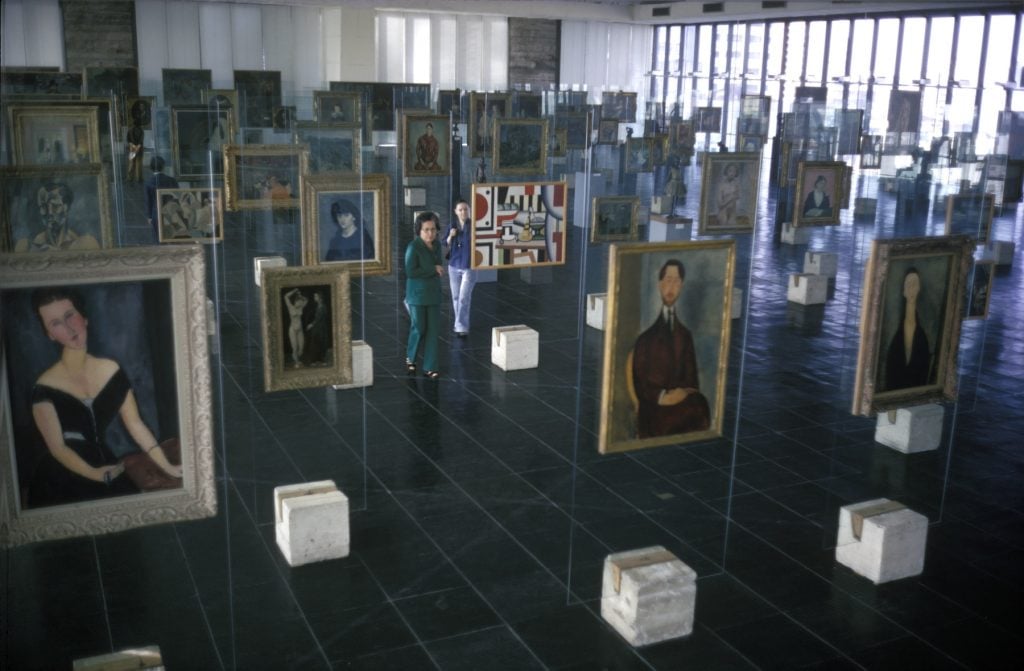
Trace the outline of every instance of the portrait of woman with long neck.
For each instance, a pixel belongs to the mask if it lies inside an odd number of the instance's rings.
[[[903,389],[927,384],[931,367],[931,354],[929,340],[920,323],[918,304],[922,289],[921,275],[916,268],[912,267],[905,272],[901,287],[902,305],[898,327],[889,345],[886,358],[885,381],[885,390]]]
[[[115,360],[93,356],[88,350],[89,322],[83,297],[75,290],[49,286],[32,292],[32,307],[46,336],[60,348],[59,358],[39,376],[32,391],[32,416],[45,448],[38,460],[29,485],[29,504],[33,506],[65,503],[135,493],[140,491],[126,475],[123,460],[111,450],[105,433],[115,418],[120,417],[129,436],[168,476],[181,478],[182,468],[170,462],[153,434],[140,416],[132,386],[125,372]]]

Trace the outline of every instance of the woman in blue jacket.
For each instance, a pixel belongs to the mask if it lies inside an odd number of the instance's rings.
[[[440,307],[442,299],[441,278],[444,272],[441,245],[437,240],[439,225],[438,216],[432,212],[422,212],[416,218],[414,225],[415,236],[405,250],[406,292],[406,303],[410,312],[411,324],[407,348],[406,369],[411,374],[416,372],[416,357],[422,341],[423,347],[423,364],[426,378],[435,379],[440,377],[438,370],[438,342],[440,326]]]

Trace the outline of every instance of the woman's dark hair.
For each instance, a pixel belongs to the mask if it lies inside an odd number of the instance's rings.
[[[423,224],[428,221],[434,221],[435,226],[439,228],[439,219],[437,214],[431,211],[425,211],[418,214],[414,222],[414,234],[419,236],[421,232]]]
[[[86,303],[84,297],[74,289],[59,286],[37,288],[32,292],[31,299],[32,308],[45,334],[46,326],[40,313],[42,307],[61,300],[69,300],[78,313],[87,319],[85,307]]]
[[[337,223],[340,216],[344,214],[349,214],[353,216],[356,226],[361,226],[361,219],[359,209],[350,201],[346,199],[340,199],[333,202],[331,206],[330,213],[333,221]]]

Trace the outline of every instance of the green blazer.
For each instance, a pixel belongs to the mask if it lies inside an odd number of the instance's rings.
[[[406,292],[406,302],[411,305],[440,305],[442,301],[441,281],[435,269],[435,265],[443,265],[442,252],[442,246],[439,241],[435,241],[433,249],[428,248],[421,238],[416,237],[408,245],[405,252]]]

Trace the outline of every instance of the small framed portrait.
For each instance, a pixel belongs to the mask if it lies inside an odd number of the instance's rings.
[[[548,123],[547,119],[520,119],[496,119],[494,126],[494,172],[509,174],[536,174],[545,172],[547,163]]]
[[[989,241],[993,220],[995,196],[990,193],[972,193],[968,194],[954,194],[945,196],[945,235],[962,234],[972,236],[979,244]]]
[[[239,108],[238,97],[238,92],[233,89],[204,89],[202,92],[202,104],[215,111],[227,111],[229,115],[231,128],[237,131],[240,127],[238,112]]]
[[[99,135],[98,108],[91,105],[65,105],[21,104],[16,103],[6,106],[11,130],[14,163],[18,165],[69,165],[101,162]]]
[[[836,124],[838,131],[836,153],[840,155],[854,155],[860,153],[861,149],[860,143],[863,117],[864,111],[859,109],[850,110],[836,110]]]
[[[966,319],[986,319],[989,311],[989,302],[994,280],[995,268],[995,261],[980,262],[976,261],[973,267],[967,304]]]
[[[281,267],[264,270],[261,281],[261,316],[263,351],[264,386],[266,392],[333,385],[350,384],[352,379],[351,325],[349,274],[344,268],[336,267]]]
[[[737,120],[737,132],[748,135],[761,135],[766,137],[768,133],[772,97],[748,94],[742,96],[740,114]]]
[[[193,106],[205,103],[204,93],[212,88],[212,75],[210,69],[193,69],[163,68],[161,75],[163,98],[163,106],[167,107],[180,106]]]
[[[669,154],[669,149],[668,134],[657,133],[650,136],[651,146],[652,163],[656,167],[665,165]]]
[[[626,141],[625,173],[632,173],[649,172],[653,170],[654,166],[654,161],[651,138],[635,138],[629,137]]]
[[[701,199],[698,229],[701,235],[734,232],[753,232],[756,222],[760,167],[760,153],[706,153],[703,158]]]
[[[698,132],[711,133],[720,133],[722,124],[722,107],[697,107],[696,123]]]
[[[459,123],[464,121],[462,113],[462,92],[459,88],[449,90],[439,90],[437,98],[437,113],[446,117],[450,114],[453,122]]]
[[[224,148],[225,189],[225,206],[228,211],[270,208],[299,208],[300,158],[309,151],[306,145],[275,145],[255,144],[246,146],[229,145]]]
[[[386,275],[391,273],[390,213],[391,193],[390,176],[384,173],[376,174],[321,173],[308,175],[302,182],[302,245],[304,264],[309,265],[325,265],[345,268],[362,275]]]
[[[276,106],[273,113],[273,132],[291,132],[296,121],[296,106]]]
[[[517,118],[538,119],[542,117],[543,99],[540,94],[519,92],[514,94],[513,103],[514,116]]]
[[[405,176],[446,176],[451,174],[451,136],[448,130],[448,116],[424,114],[403,114],[403,129],[401,147]]]
[[[793,208],[793,226],[811,226],[834,225],[839,223],[839,213],[842,200],[845,163],[826,161],[800,161],[797,167],[796,198]]]
[[[955,398],[957,382],[957,357],[968,275],[971,267],[974,244],[968,236],[933,237],[874,240],[866,271],[860,325],[861,330],[852,413],[868,417],[877,412]]]
[[[554,158],[566,157],[567,153],[568,133],[567,129],[555,129],[550,135],[550,146],[548,155]]]
[[[155,97],[151,96],[138,96],[127,99],[125,118],[122,121],[122,125],[127,126],[137,125],[144,130],[152,130],[152,111],[155,104]]]
[[[184,180],[200,179],[207,176],[221,176],[224,172],[224,148],[233,143],[234,130],[231,124],[231,115],[228,109],[214,109],[204,106],[172,107],[173,159],[177,176]]]
[[[206,189],[198,188],[172,188],[156,190],[159,243],[217,243],[223,240],[223,205],[221,188]]]
[[[314,119],[321,124],[360,124],[362,120],[361,110],[362,106],[362,95],[357,92],[313,91]]]
[[[239,93],[240,100],[244,103],[243,114],[243,122],[245,127],[256,128],[273,128],[273,110],[282,104],[281,72],[265,70],[234,70],[234,87]]]
[[[137,68],[130,66],[119,67],[107,66],[85,66],[83,76],[85,87],[83,94],[84,98],[109,98],[113,96],[122,101],[128,97],[136,97],[139,93]]]
[[[361,142],[362,130],[358,125],[336,126],[325,126],[315,122],[297,122],[293,137],[295,144],[303,144],[309,146],[309,158],[308,169],[310,173],[335,172],[361,172]]]
[[[511,110],[510,94],[502,93],[498,94],[478,92],[469,92],[469,110],[468,135],[467,142],[470,148],[470,156],[474,158],[491,155],[493,149],[492,145],[496,119],[509,117]]]
[[[608,144],[613,145],[618,143],[619,137],[619,121],[616,119],[600,119],[598,123],[598,144]]]
[[[682,154],[692,154],[695,146],[695,133],[693,121],[687,120],[685,121],[674,121],[670,127],[670,141],[674,150]]]
[[[4,483],[0,490],[0,546],[114,532],[145,525],[209,517],[216,513],[213,453],[211,392],[207,344],[205,265],[201,248],[194,246],[173,248],[148,247],[32,255],[0,255],[0,335],[5,356],[0,363],[3,440],[0,444]]]
[[[584,149],[590,145],[590,114],[586,112],[568,112],[556,117],[556,129],[566,129],[567,142],[566,147],[569,149]]]
[[[767,138],[759,134],[752,134],[736,133],[735,151],[745,153],[760,152]]]
[[[732,285],[735,268],[735,241],[719,241],[613,244],[610,249],[599,441],[599,451],[604,454],[709,439],[722,435],[730,338]]]
[[[473,230],[472,243],[473,247],[472,268],[493,269],[565,264],[567,242],[566,237],[567,190],[565,181],[542,181],[536,182],[497,183],[474,184],[472,204]]]
[[[604,196],[593,198],[591,213],[591,232],[590,239],[591,243],[615,241],[633,241],[638,240],[638,227],[640,200],[638,196]]]
[[[637,115],[637,92],[611,92],[607,91],[602,93],[601,112],[600,117],[603,119],[614,119],[617,121],[627,123],[635,123]]]
[[[72,166],[44,166],[40,165],[0,167],[0,245],[3,251],[24,252],[76,251],[100,249],[113,246],[112,222],[110,208],[109,177],[100,163]]]
[[[916,147],[918,143],[921,121],[921,91],[903,91],[895,90],[890,93],[887,121],[887,136],[886,147],[898,152]]]
[[[861,139],[860,169],[880,169],[883,153],[883,137],[879,135],[864,134]]]

